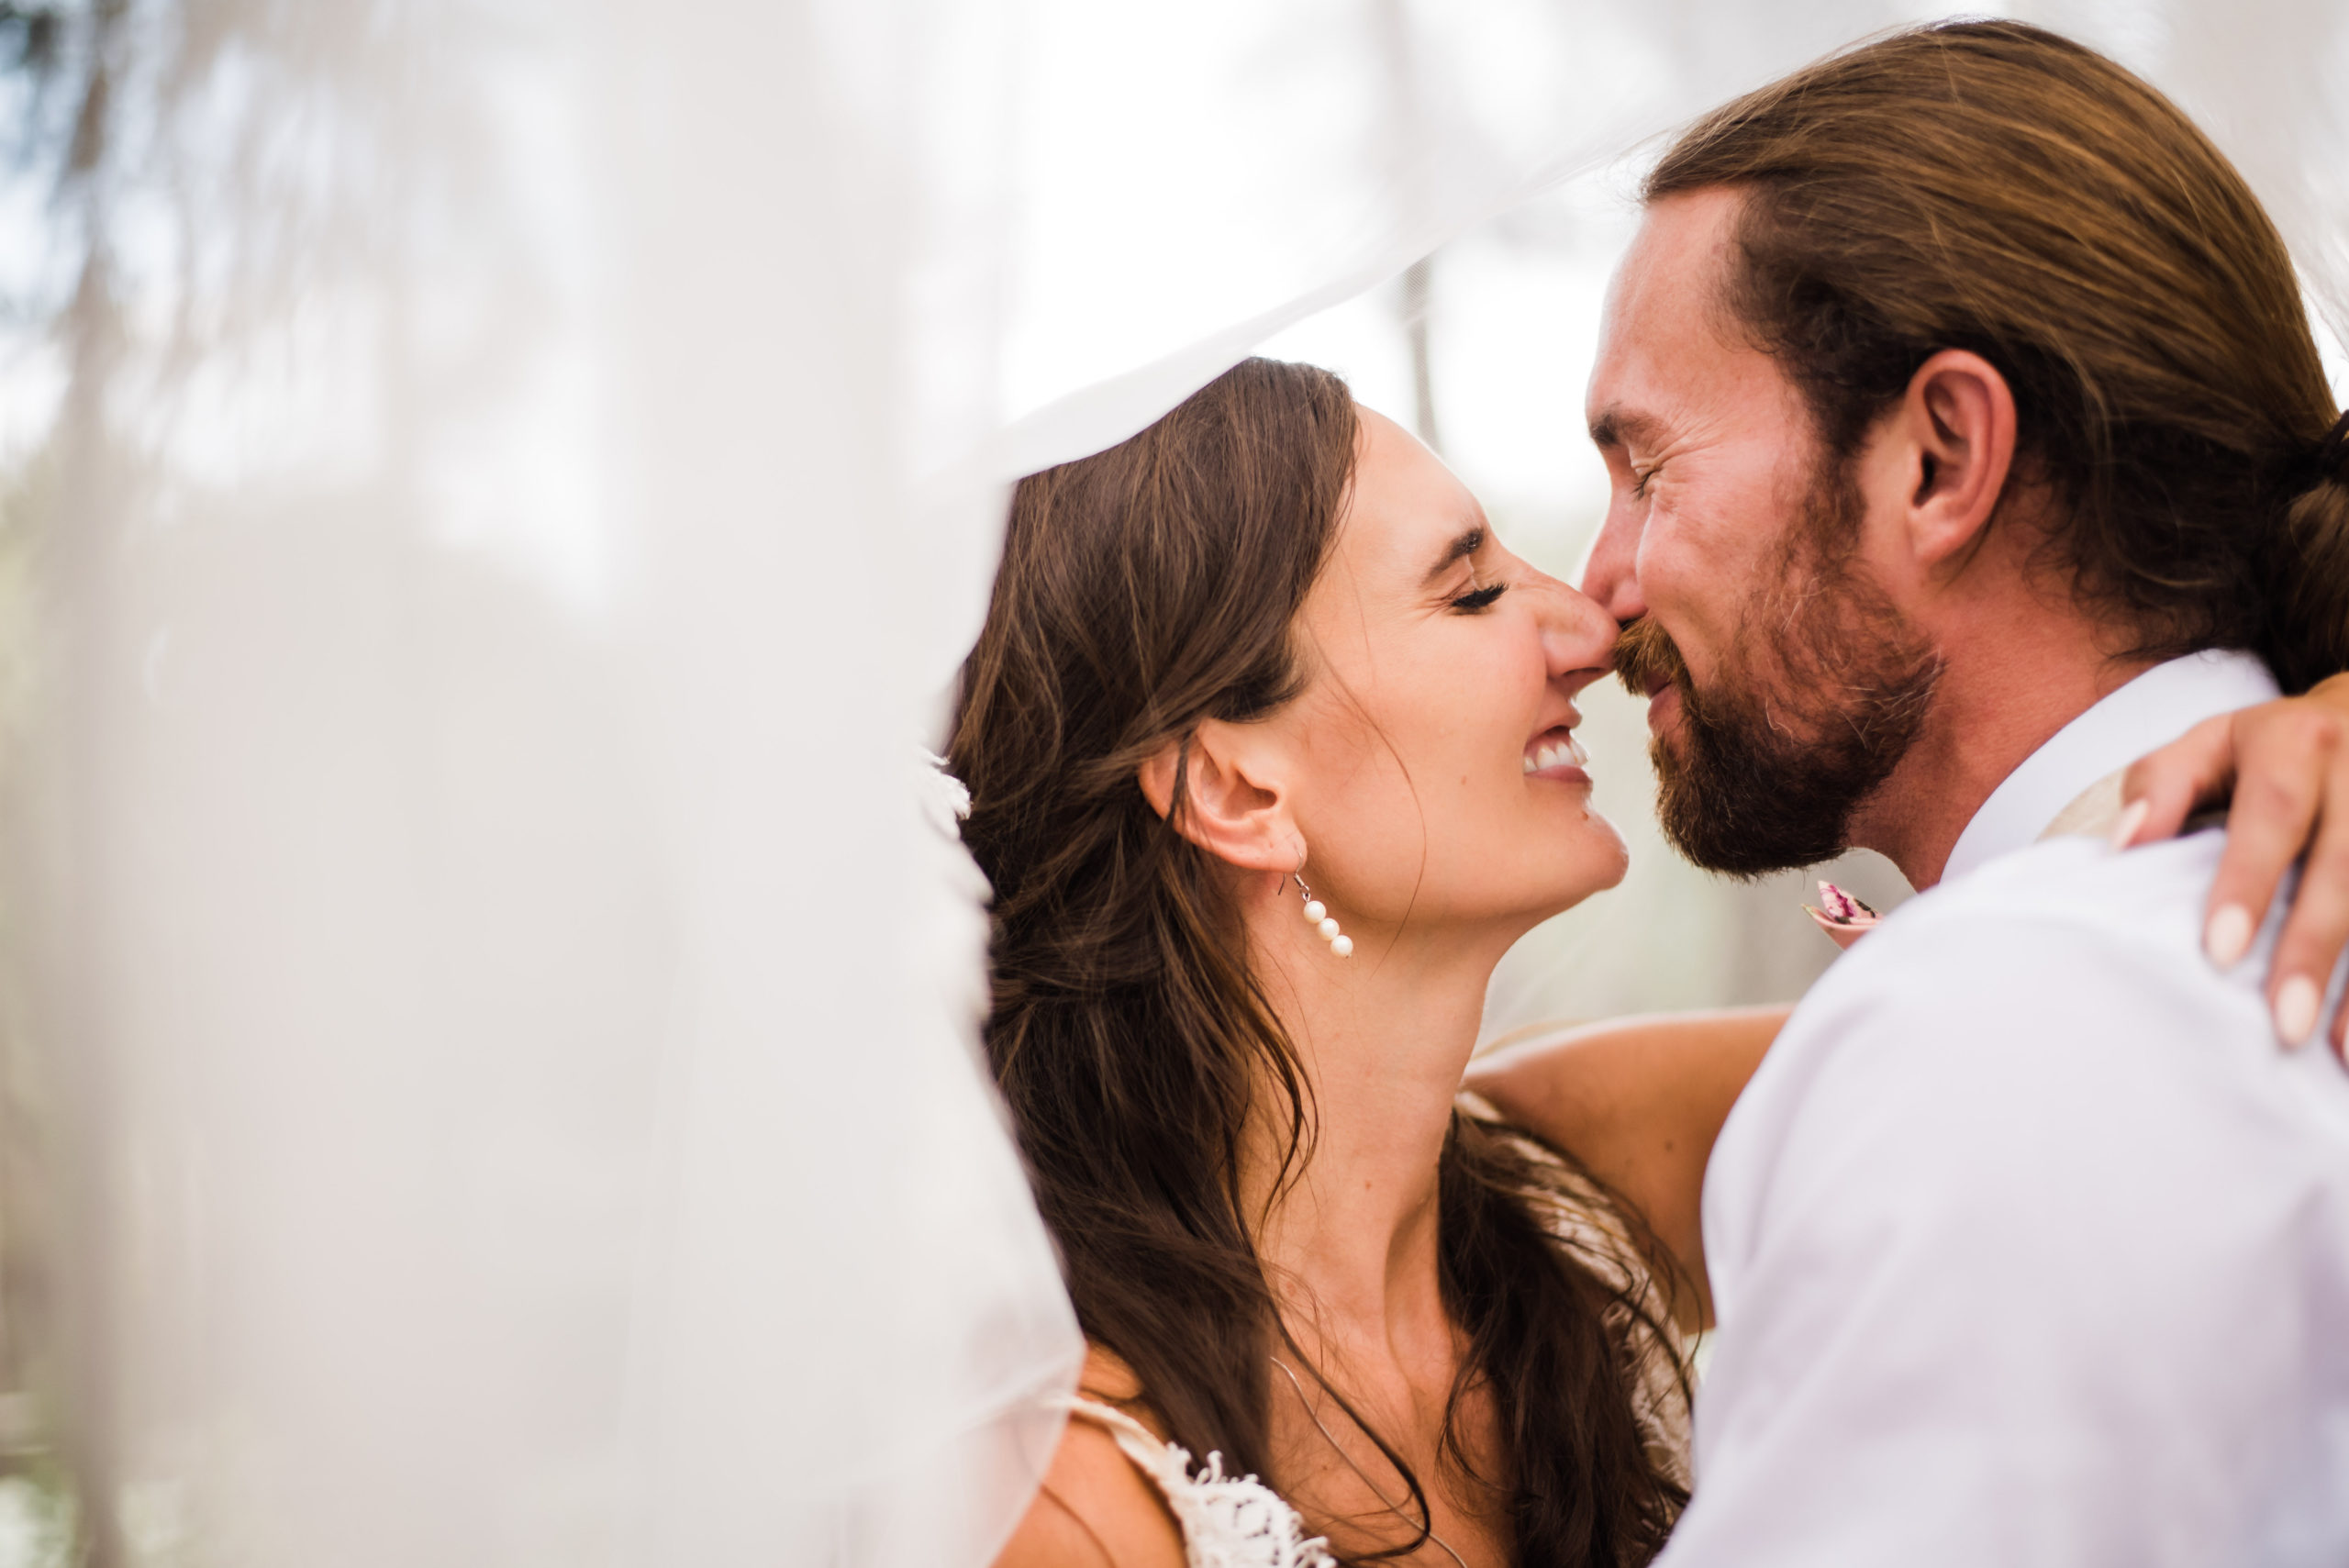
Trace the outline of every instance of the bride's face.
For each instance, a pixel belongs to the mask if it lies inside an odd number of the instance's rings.
[[[1290,728],[1292,809],[1308,855],[1307,880],[1349,929],[1476,931],[1510,940],[1534,923],[1620,880],[1627,862],[1620,836],[1591,808],[1589,764],[1575,734],[1577,694],[1605,673],[1617,627],[1590,599],[1515,557],[1497,540],[1476,499],[1427,448],[1394,422],[1364,409],[1355,472],[1331,557],[1300,615],[1308,686],[1275,721]]]

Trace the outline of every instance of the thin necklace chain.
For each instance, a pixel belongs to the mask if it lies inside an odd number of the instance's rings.
[[[1313,1424],[1331,1448],[1382,1504],[1398,1518],[1408,1520],[1400,1505],[1388,1497],[1382,1489],[1356,1462],[1322,1421],[1294,1371],[1275,1356],[1268,1359],[1289,1381]],[[1448,1554],[1460,1568],[1469,1568],[1462,1555],[1433,1529],[1431,1505],[1425,1526],[1428,1539]]]

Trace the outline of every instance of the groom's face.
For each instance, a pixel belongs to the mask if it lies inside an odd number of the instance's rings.
[[[1850,464],[1826,451],[1794,384],[1737,326],[1726,299],[1739,196],[1711,190],[1655,202],[1612,285],[1587,404],[1592,432],[1611,473],[1610,507],[1586,574],[1585,590],[1627,627],[1617,662],[1626,684],[1648,697],[1664,826],[1684,853],[1712,869],[1752,875],[1831,858],[1848,844],[1851,821],[1908,751],[1928,709],[1937,664],[1930,645],[1882,588],[1867,560],[1869,506]]]

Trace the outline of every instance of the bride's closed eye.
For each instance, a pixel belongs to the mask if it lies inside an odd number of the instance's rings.
[[[1462,613],[1475,613],[1489,607],[1507,591],[1508,584],[1497,584],[1473,590],[1453,598],[1450,603],[1452,610]]]

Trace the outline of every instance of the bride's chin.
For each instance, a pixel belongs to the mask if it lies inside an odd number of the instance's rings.
[[[1571,864],[1562,867],[1553,882],[1548,897],[1542,899],[1531,923],[1537,924],[1570,910],[1592,896],[1618,886],[1626,875],[1630,860],[1621,840],[1609,829],[1607,836],[1576,855]]]
[[[1618,885],[1627,872],[1629,861],[1627,843],[1613,823],[1586,804],[1563,828],[1553,825],[1542,834],[1542,862],[1551,872],[1547,879],[1561,909],[1570,906],[1593,894]]]
[[[1577,889],[1571,902],[1577,903],[1593,895],[1620,885],[1629,868],[1628,846],[1618,829],[1608,819],[1594,811],[1587,814],[1586,838],[1577,847],[1582,852],[1576,856],[1584,874],[1576,878]]]

